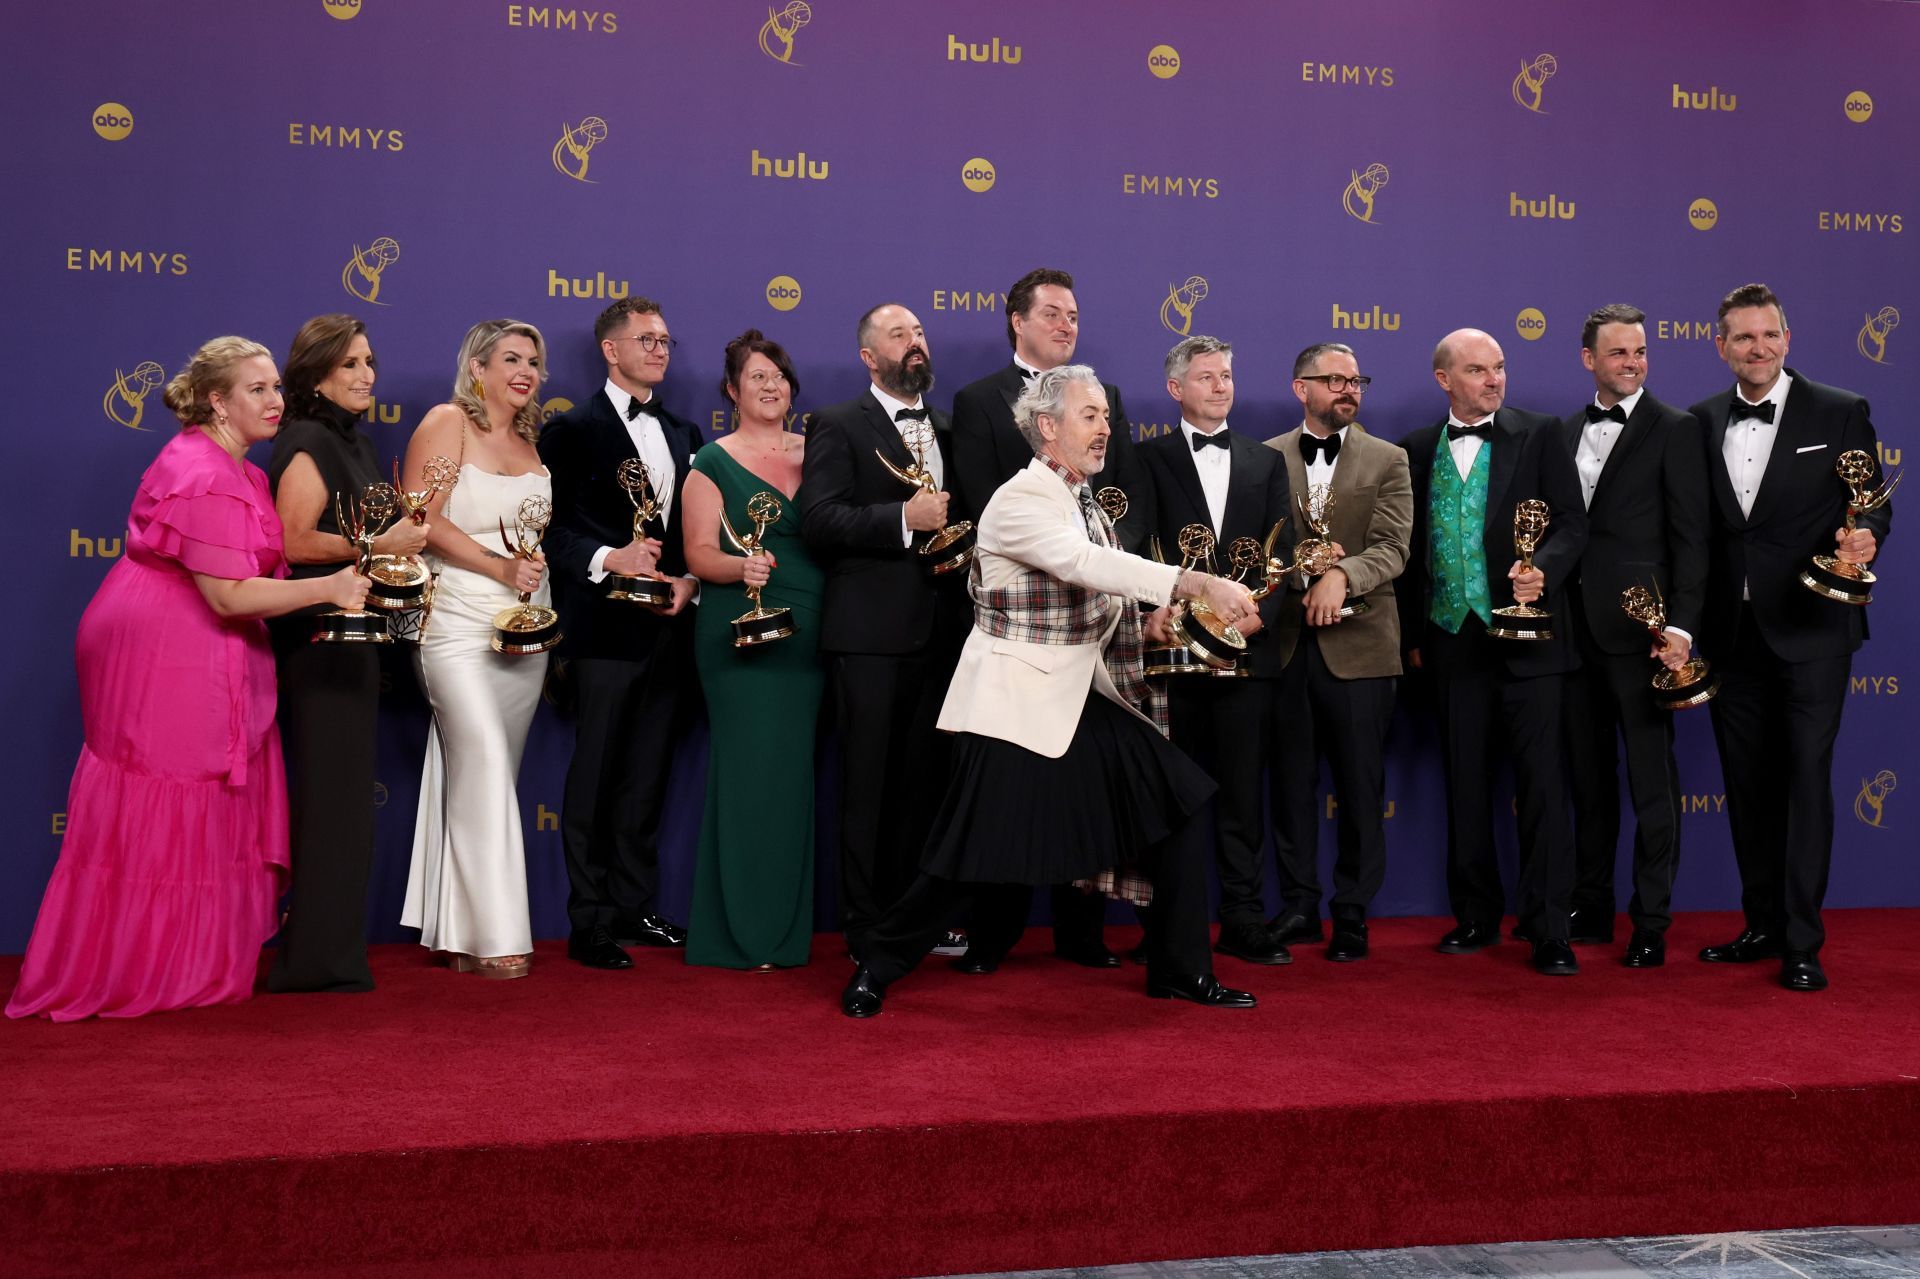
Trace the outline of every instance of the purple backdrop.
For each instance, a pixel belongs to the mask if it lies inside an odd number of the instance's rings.
[[[1158,362],[1185,326],[1239,345],[1237,429],[1264,438],[1298,422],[1287,374],[1295,350],[1328,337],[1352,341],[1376,386],[1363,421],[1394,440],[1443,410],[1426,361],[1441,332],[1472,323],[1503,339],[1515,405],[1564,414],[1592,391],[1577,357],[1579,320],[1594,304],[1627,299],[1648,310],[1654,393],[1683,405],[1728,383],[1709,336],[1717,298],[1731,285],[1764,278],[1788,300],[1798,369],[1871,398],[1888,461],[1898,461],[1920,386],[1920,338],[1896,320],[1915,311],[1919,6],[1869,0],[1686,7],[1646,0],[1547,8],[1526,0],[1171,6],[1127,0],[1092,6],[815,0],[778,11],[744,0],[586,8],[479,0],[226,0],[186,7],[102,0],[12,13],[0,91],[22,185],[0,214],[10,365],[29,383],[8,510],[23,617],[4,702],[17,760],[0,784],[0,951],[22,948],[54,857],[80,732],[70,649],[75,622],[120,542],[132,484],[174,426],[140,368],[175,370],[205,337],[238,331],[281,351],[305,317],[344,308],[367,320],[382,367],[371,433],[391,453],[449,388],[458,339],[473,321],[506,313],[541,326],[554,353],[550,404],[587,396],[601,381],[589,325],[606,299],[637,291],[661,300],[680,345],[666,400],[710,431],[722,423],[716,381],[723,342],[751,324],[787,343],[806,376],[805,411],[861,389],[852,324],[874,301],[905,301],[926,323],[945,395],[1006,360],[1000,290],[1036,263],[1072,269],[1084,315],[1081,355],[1120,385],[1141,434],[1174,422]],[[1920,811],[1896,783],[1920,774],[1898,701],[1919,588],[1895,539],[1838,749],[1834,905],[1920,904],[1911,835]],[[1439,769],[1428,727],[1403,718],[1392,745],[1391,867],[1379,913],[1444,912]],[[374,934],[395,938],[425,725],[410,675],[398,664],[383,729]],[[1726,907],[1737,895],[1707,718],[1689,713],[1679,729],[1688,813],[1678,906]],[[538,932],[565,928],[556,813],[571,731],[543,711],[522,780]],[[705,760],[699,732],[679,758],[664,877],[667,912],[683,918]]]

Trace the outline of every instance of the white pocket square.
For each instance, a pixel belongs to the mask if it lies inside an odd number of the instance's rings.
[[[1805,446],[1796,449],[1796,454],[1802,454],[1825,449],[1827,445],[1823,443]]]

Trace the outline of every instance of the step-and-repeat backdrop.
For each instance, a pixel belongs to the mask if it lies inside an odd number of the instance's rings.
[[[590,322],[611,298],[655,297],[679,341],[665,399],[712,434],[728,426],[716,385],[723,343],[751,325],[787,344],[805,377],[802,413],[859,392],[854,319],[876,301],[904,301],[925,322],[944,397],[1005,362],[1004,289],[1036,264],[1072,270],[1084,319],[1080,354],[1120,386],[1139,437],[1174,429],[1159,360],[1181,335],[1210,333],[1237,344],[1237,430],[1263,438],[1298,424],[1289,363],[1308,342],[1349,341],[1375,383],[1362,420],[1393,440],[1444,411],[1427,363],[1436,338],[1458,325],[1486,328],[1507,348],[1511,404],[1566,414],[1592,392],[1577,355],[1580,320],[1596,304],[1626,300],[1646,309],[1653,392],[1682,406],[1731,382],[1711,343],[1716,300],[1732,285],[1764,279],[1787,300],[1795,368],[1870,397],[1887,462],[1899,461],[1920,395],[1920,165],[1920,6],[1876,0],[1766,0],[1732,9],[1646,0],[1551,6],[1520,0],[1057,4],[844,0],[611,0],[566,4],[479,0],[223,0],[186,6],[98,0],[11,11],[1,87],[12,154],[0,252],[7,312],[4,363],[20,391],[3,505],[15,615],[4,704],[10,763],[0,784],[0,952],[21,950],[59,845],[80,732],[71,643],[78,615],[117,554],[134,481],[175,428],[157,389],[203,339],[233,331],[281,351],[307,316],[345,309],[368,322],[381,370],[367,429],[388,454],[450,389],[458,340],[473,321],[507,314],[539,325],[552,347],[549,410],[589,396],[602,380]],[[1920,759],[1902,701],[1920,586],[1896,537],[1837,746],[1834,905],[1920,904]],[[1390,871],[1379,913],[1444,912],[1442,793],[1431,726],[1403,715],[1391,745]],[[404,659],[392,665],[375,795],[380,850],[370,906],[375,936],[396,937],[426,716]],[[1704,712],[1687,712],[1678,730],[1686,813],[1679,906],[1724,908],[1738,901],[1718,766]],[[538,932],[564,930],[558,812],[571,728],[543,709],[520,783]],[[706,765],[703,726],[681,749],[665,832],[665,910],[683,917]],[[823,749],[821,920],[831,921],[832,740]],[[1322,791],[1327,843],[1337,798]]]

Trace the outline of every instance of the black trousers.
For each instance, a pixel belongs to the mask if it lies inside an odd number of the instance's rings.
[[[1264,836],[1262,776],[1268,753],[1268,734],[1277,681],[1249,677],[1221,678],[1193,675],[1169,680],[1169,709],[1172,740],[1196,760],[1219,784],[1211,805],[1214,820],[1216,863],[1220,887],[1219,917],[1223,924],[1258,923],[1264,915],[1262,844]]]
[[[1383,883],[1386,869],[1384,749],[1394,710],[1396,679],[1392,676],[1340,679],[1327,668],[1315,628],[1303,628],[1296,649],[1280,679],[1274,704],[1270,782],[1282,911],[1317,919],[1322,891],[1318,876],[1318,784],[1321,756],[1327,759],[1338,804],[1331,913],[1335,919],[1363,919]]]
[[[1514,770],[1520,844],[1517,914],[1521,925],[1536,940],[1567,940],[1572,883],[1572,840],[1565,800],[1561,709],[1564,675],[1516,678],[1508,672],[1498,645],[1522,642],[1493,639],[1476,616],[1470,615],[1456,636],[1429,622],[1420,645],[1439,711],[1448,802],[1448,888],[1453,912],[1459,922],[1497,927],[1503,916],[1504,896],[1493,837],[1493,777],[1498,743],[1505,742]]]
[[[942,650],[905,655],[837,655],[831,668],[843,757],[839,897],[842,929],[851,936],[863,933],[904,893],[917,874],[918,861],[948,780],[952,738],[935,727],[958,654]]]
[[[972,884],[921,873],[899,901],[860,939],[860,959],[880,983],[888,984],[913,971],[961,911],[969,909],[969,956],[997,962],[1018,942],[1024,930],[1032,887],[1025,884]],[[1141,867],[1153,879],[1154,901],[1143,911],[1150,976],[1212,974],[1208,913],[1203,813],[1197,813],[1150,850]],[[1104,911],[1104,897],[1087,897]]]
[[[1799,662],[1781,660],[1767,644],[1748,606],[1743,605],[1733,650],[1716,662],[1722,681],[1720,694],[1709,704],[1722,765],[1731,835],[1742,884],[1742,905],[1749,928],[1783,937],[1787,949],[1817,953],[1825,941],[1821,912],[1829,876],[1833,833],[1832,756],[1849,686],[1851,655]]]
[[[663,626],[657,630],[651,649],[633,659],[571,658],[568,673],[575,685],[576,747],[565,779],[561,833],[569,884],[568,912],[571,928],[582,930],[654,912],[658,883],[659,832],[674,744],[681,735],[691,700],[687,693],[695,678],[683,626]]]
[[[380,669],[379,646],[351,643],[311,644],[312,618],[290,618],[275,623],[272,633],[278,659],[278,717],[287,772],[290,819],[291,890],[288,914],[267,986],[272,992],[367,991],[374,987],[367,961],[365,933],[366,900],[374,843],[374,793]]]
[[[1563,707],[1575,825],[1575,880],[1572,908],[1611,917],[1617,909],[1615,866],[1621,819],[1619,796],[1619,756],[1624,742],[1628,787],[1635,819],[1632,865],[1633,890],[1628,909],[1634,928],[1663,932],[1671,925],[1671,899],[1679,861],[1681,792],[1673,746],[1675,713],[1659,708],[1649,684],[1660,666],[1643,652],[1620,654],[1604,652],[1591,640],[1577,592],[1570,591],[1562,598],[1581,653],[1582,667],[1567,677]]]

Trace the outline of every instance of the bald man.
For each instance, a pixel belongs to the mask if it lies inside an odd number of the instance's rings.
[[[1494,845],[1492,777],[1496,742],[1506,742],[1513,762],[1521,852],[1517,902],[1520,931],[1532,944],[1535,970],[1554,976],[1578,973],[1567,935],[1572,882],[1572,832],[1565,799],[1560,712],[1565,676],[1579,661],[1561,617],[1548,640],[1502,639],[1489,634],[1499,607],[1551,600],[1584,550],[1586,519],[1574,457],[1553,417],[1505,407],[1507,368],[1501,346],[1485,332],[1464,328],[1442,338],[1433,355],[1434,377],[1449,401],[1447,418],[1404,439],[1415,503],[1410,561],[1399,599],[1407,666],[1432,695],[1440,726],[1447,789],[1448,887],[1456,925],[1437,945],[1445,955],[1470,954],[1500,941],[1505,898]],[[1518,501],[1545,499],[1551,519],[1526,572],[1515,555],[1512,518]]]

